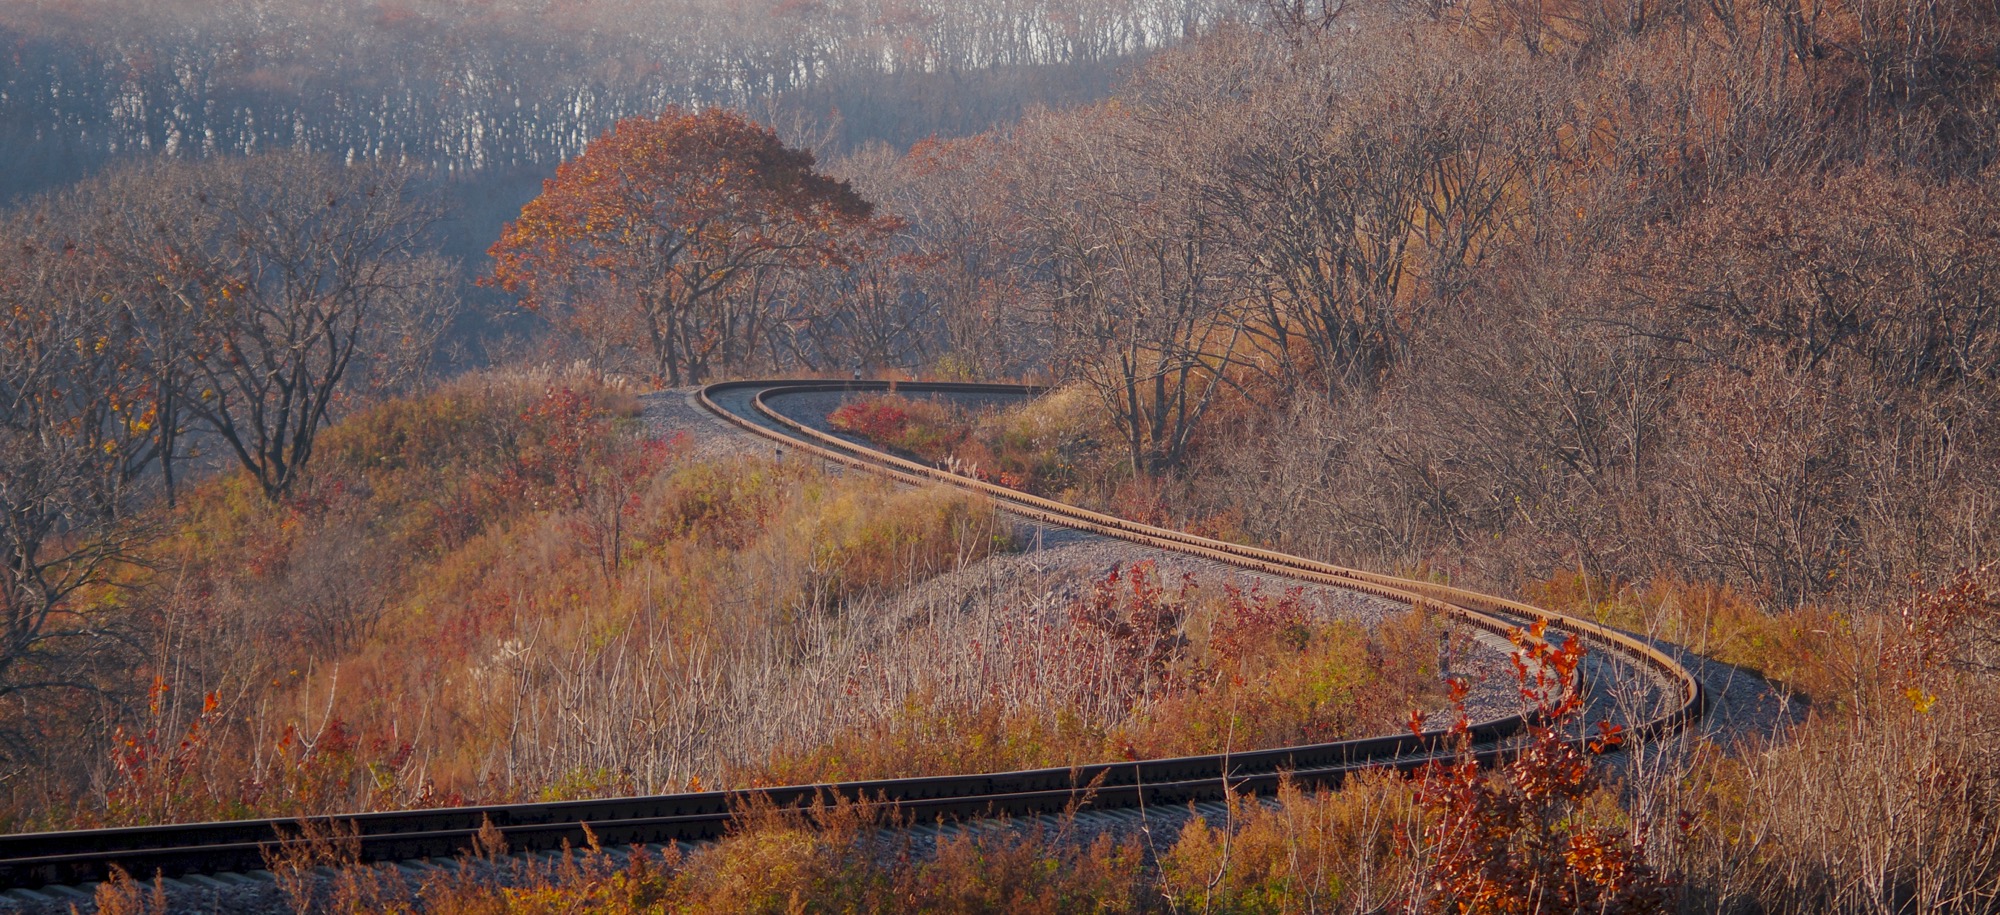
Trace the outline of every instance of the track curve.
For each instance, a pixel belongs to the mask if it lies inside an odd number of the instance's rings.
[[[1260,548],[1207,538],[1094,512],[922,464],[823,431],[773,408],[771,400],[789,395],[826,392],[893,391],[948,394],[1033,396],[1044,389],[1026,385],[914,382],[745,381],[711,385],[698,392],[703,406],[746,430],[830,460],[912,482],[942,483],[989,497],[1012,513],[1034,519],[1306,582],[1350,589],[1446,614],[1475,627],[1502,634],[1539,620],[1557,632],[1578,635],[1592,645],[1631,659],[1669,684],[1675,696],[1667,710],[1635,722],[1630,732],[1637,737],[1655,736],[1699,718],[1705,707],[1704,685],[1679,659],[1644,640],[1597,623],[1470,590],[1343,567]]]
[[[1412,768],[1452,752],[1442,730],[1258,751],[998,773],[792,786],[557,803],[478,806],[286,820],[257,820],[0,836],[0,888],[74,884],[103,879],[114,867],[137,875],[214,873],[262,868],[271,850],[303,834],[338,832],[361,862],[450,858],[474,846],[475,836],[490,823],[517,852],[585,845],[593,837],[607,846],[701,840],[722,836],[736,812],[749,805],[802,806],[844,798],[892,811],[912,822],[995,815],[1036,815],[1073,809],[1173,805],[1215,800],[1233,792],[1268,792],[1286,778],[1305,784],[1336,785],[1348,774],[1375,767]],[[939,483],[984,495],[1012,514],[1300,581],[1354,590],[1440,613],[1472,627],[1503,634],[1537,621],[1641,668],[1664,685],[1665,705],[1626,726],[1633,736],[1652,738],[1694,721],[1705,707],[1702,682],[1675,658],[1639,639],[1592,622],[1463,589],[1362,571],[1160,528],[1085,510],[921,464],[829,434],[771,407],[770,400],[790,394],[891,390],[964,396],[1032,396],[1041,389],[1022,385],[800,381],[762,381],[713,384],[695,394],[700,404],[731,424],[785,448],[911,483]],[[1472,737],[1484,758],[1505,753],[1504,742],[1530,723],[1520,714],[1473,724]]]

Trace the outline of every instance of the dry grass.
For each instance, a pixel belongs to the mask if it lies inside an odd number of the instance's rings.
[[[1396,731],[1413,708],[1437,706],[1445,690],[1434,669],[1420,659],[1436,657],[1435,623],[1415,614],[1395,619],[1372,635],[1352,625],[1313,618],[1300,596],[1244,592],[1186,581],[1170,587],[1145,563],[1098,582],[1088,591],[1067,593],[1074,573],[994,582],[971,593],[994,613],[932,606],[846,665],[851,674],[819,689],[827,724],[808,728],[754,776],[762,781],[795,782],[1060,766],[1123,758],[1198,754],[1303,743]]]
[[[1263,803],[1237,797],[1222,822],[1195,821],[1157,846],[1072,841],[1065,826],[1049,833],[989,833],[919,850],[858,806],[841,804],[807,811],[750,810],[729,839],[696,855],[638,856],[621,864],[591,849],[549,863],[500,860],[433,879],[408,897],[366,868],[349,867],[304,893],[334,911],[407,911],[420,898],[425,912],[604,911],[766,912],[803,911],[1328,913],[1412,910],[1473,870],[1439,871],[1440,807],[1433,783],[1378,773],[1325,792],[1286,786]],[[1725,750],[1711,745],[1647,747],[1650,763],[1623,774],[1570,772],[1562,803],[1534,821],[1551,834],[1616,839],[1582,848],[1637,849],[1649,870],[1667,879],[1669,908],[1685,912],[1989,912],[2000,900],[2000,763],[1993,750],[2000,695],[1985,669],[2000,589],[1981,579],[1913,601],[1895,619],[1869,627],[1886,643],[1883,687],[1844,703],[1821,702],[1816,720],[1787,742]],[[945,667],[926,692],[913,664],[869,656],[868,670],[895,671],[905,690],[820,688],[845,715],[861,714],[898,695],[932,728],[845,742],[822,731],[803,737],[797,747],[846,747],[855,757],[812,757],[820,764],[866,768],[914,754],[924,766],[1008,767],[1074,738],[1035,716],[1044,695],[1000,713],[976,703],[956,717],[938,714],[944,688],[1036,683],[1011,671],[981,679],[998,654]],[[1121,579],[1106,605],[1102,588],[1055,603],[1065,621],[1103,611],[1140,637],[1147,614],[1168,607],[1173,640],[1132,639],[1102,646],[1133,682],[1151,681],[1165,697],[1179,672],[1208,669],[1195,658],[1263,657],[1245,645],[1298,645],[1297,620],[1277,601],[1141,587]],[[995,636],[1003,623],[933,605],[920,612],[906,601],[871,605],[904,607],[875,624],[902,633],[937,628]],[[1533,765],[1518,763],[1465,783],[1461,798],[1487,805],[1543,783]],[[128,882],[106,888],[124,911],[145,911],[146,887]],[[1609,612],[1677,617],[1682,593]],[[1477,844],[1498,853],[1533,855],[1524,831]],[[1523,912],[1570,912],[1530,892]],[[1571,849],[1565,867],[1596,867]],[[1000,641],[1033,645],[1014,628]]]
[[[632,397],[589,377],[532,373],[471,379],[418,399],[388,403],[328,430],[323,463],[295,500],[264,506],[244,480],[229,476],[186,496],[155,579],[141,593],[163,621],[152,666],[134,677],[157,685],[143,712],[124,718],[115,753],[79,739],[65,777],[16,795],[15,816],[48,825],[301,814],[459,801],[675,790],[753,765],[823,709],[813,698],[865,641],[890,639],[867,608],[915,583],[1009,548],[1011,533],[986,504],[942,490],[900,490],[861,476],[836,477],[803,462],[692,461],[675,441],[642,438]],[[742,729],[714,727],[739,715],[751,723]]]
[[[791,462],[689,460],[671,443],[639,440],[626,396],[575,378],[484,379],[373,412],[329,434],[335,457],[295,502],[272,509],[231,480],[190,496],[175,543],[183,558],[152,592],[165,616],[151,710],[126,721],[129,742],[98,770],[99,805],[79,819],[132,821],[534,797],[563,798],[749,783],[1002,769],[1300,742],[1395,730],[1412,708],[1435,707],[1435,622],[1413,614],[1368,631],[1311,617],[1290,594],[1245,594],[1130,569],[1090,587],[1064,569],[1025,574],[1018,563],[987,562],[1012,536],[987,506],[941,490],[904,490]],[[1552,577],[1527,590],[1538,603],[1664,637],[1765,673],[1812,702],[1815,719],[1784,742],[1736,748],[1658,746],[1617,785],[1579,801],[1575,817],[1642,836],[1650,864],[1673,879],[1683,912],[1987,912],[2000,902],[2000,802],[1992,570],[1889,611],[1805,607],[1775,614],[1738,589],[1662,578],[1635,585],[1581,574]],[[1238,803],[1227,822],[1194,824],[1163,848],[1063,844],[1052,837],[963,839],[917,855],[852,811],[756,812],[732,839],[700,855],[616,861],[592,849],[538,864],[497,858],[417,887],[389,872],[345,865],[334,879],[308,879],[314,858],[279,864],[300,907],[349,911],[783,911],[787,910],[1361,912],[1414,900],[1432,865],[1417,839],[1431,820],[1407,782],[1384,775],[1330,793],[1286,789],[1270,804]],[[154,889],[128,880],[105,884],[106,911],[156,910]]]
[[[1033,400],[1003,408],[970,411],[945,401],[915,399],[895,394],[856,398],[829,416],[831,426],[951,470],[1003,485],[1081,505],[1104,505],[1129,482],[1130,470],[1115,454],[1115,438],[1092,395],[1081,387],[1065,387]]]
[[[441,915],[484,915],[488,913],[745,913],[853,912],[1022,913],[1026,915],[1135,912],[1147,909],[1141,859],[1137,848],[1103,839],[1083,845],[1044,842],[1043,833],[1001,831],[944,838],[934,849],[918,850],[906,839],[881,831],[869,813],[845,803],[806,811],[749,811],[732,834],[713,846],[689,854],[670,847],[661,855],[635,847],[615,858],[599,847],[571,850],[549,859],[467,855],[460,867],[431,874],[414,886],[384,868],[343,867],[312,898],[318,911],[345,913],[419,911]]]
[[[1683,908],[1690,911],[1758,911],[1775,913],[1988,912],[2000,899],[2000,827],[1990,815],[2000,804],[2000,757],[1963,729],[1980,725],[1942,702],[1924,713],[1908,708],[1838,721],[1823,718],[1789,743],[1730,756],[1710,750],[1700,754],[1668,784],[1649,785],[1655,801],[1634,813],[1657,823],[1672,840],[1662,852],[1684,887]]]
[[[1408,859],[1397,852],[1409,846],[1419,822],[1405,781],[1391,776],[1377,775],[1361,778],[1339,791],[1304,791],[1289,783],[1281,787],[1273,805],[1233,798],[1228,822],[1191,821],[1160,861],[1160,893],[1176,911],[1195,913],[1226,912],[1280,912],[1355,913],[1379,911],[1407,894],[1414,872]]]
[[[158,647],[156,700],[111,757],[78,757],[93,783],[58,786],[82,804],[28,798],[22,808],[54,825],[307,814],[481,801],[573,798],[781,782],[1016,768],[1289,744],[1397,730],[1412,707],[1438,704],[1433,623],[1413,615],[1372,633],[1315,618],[1300,597],[1160,580],[1147,565],[1090,588],[1069,568],[1024,573],[1020,563],[983,561],[1012,547],[1012,533],[987,504],[941,488],[900,489],[861,475],[834,476],[804,461],[692,460],[677,443],[638,437],[631,397],[586,377],[531,375],[477,378],[418,399],[388,403],[328,431],[328,459],[296,500],[273,508],[232,478],[191,493],[176,520],[178,560],[151,592],[168,624]]]

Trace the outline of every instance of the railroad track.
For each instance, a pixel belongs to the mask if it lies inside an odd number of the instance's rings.
[[[274,848],[305,836],[338,834],[345,849],[367,863],[452,858],[472,848],[481,829],[496,829],[512,851],[527,852],[582,846],[592,837],[607,847],[706,840],[721,836],[745,806],[801,807],[847,799],[914,823],[987,816],[1033,816],[1070,810],[1176,806],[1217,800],[1233,792],[1269,793],[1285,778],[1304,784],[1335,785],[1351,773],[1378,767],[1411,768],[1453,752],[1440,731],[1228,754],[1116,762],[1068,768],[552,803],[478,806],[286,820],[257,820],[0,836],[0,889],[67,888],[104,879],[114,867],[141,877],[243,873],[262,869]],[[698,392],[699,402],[728,422],[793,451],[912,483],[939,483],[982,494],[1012,514],[1303,582],[1354,590],[1444,615],[1465,625],[1502,635],[1540,620],[1561,637],[1577,637],[1655,680],[1667,702],[1626,726],[1634,737],[1652,738],[1694,720],[1704,708],[1701,682],[1674,658],[1639,639],[1594,623],[1463,589],[1350,569],[1100,514],[933,468],[835,436],[774,408],[770,401],[792,395],[888,390],[892,385],[878,382],[768,381],[714,384]],[[1489,758],[1505,752],[1506,741],[1529,725],[1525,716],[1512,715],[1473,724],[1475,752]],[[1013,385],[902,383],[900,391],[967,397],[1018,397],[1039,393],[1037,388]]]

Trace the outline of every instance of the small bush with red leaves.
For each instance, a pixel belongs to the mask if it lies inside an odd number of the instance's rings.
[[[1601,722],[1598,736],[1583,744],[1566,733],[1585,708],[1576,673],[1585,653],[1582,640],[1571,638],[1556,646],[1545,639],[1546,622],[1538,622],[1530,631],[1515,633],[1515,663],[1522,697],[1539,713],[1524,746],[1493,772],[1485,772],[1465,744],[1456,762],[1431,764],[1416,776],[1416,805],[1426,816],[1419,853],[1426,868],[1407,905],[1414,911],[1429,913],[1501,913],[1505,915],[1641,915],[1665,910],[1666,885],[1647,862],[1642,839],[1619,827],[1589,824],[1583,809],[1599,789],[1599,771],[1591,755],[1621,740],[1617,727]],[[1469,726],[1463,715],[1453,730],[1464,741]]]

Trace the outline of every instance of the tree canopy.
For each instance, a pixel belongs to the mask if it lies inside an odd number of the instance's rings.
[[[891,227],[846,183],[818,173],[812,153],[786,147],[772,130],[728,111],[670,109],[656,118],[627,118],[559,169],[490,250],[495,262],[492,283],[522,295],[525,307],[561,314],[559,320],[607,348],[642,340],[648,373],[673,385],[696,382],[743,363],[782,318],[767,295],[777,275],[796,270],[848,263],[859,256],[869,238]]]

